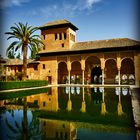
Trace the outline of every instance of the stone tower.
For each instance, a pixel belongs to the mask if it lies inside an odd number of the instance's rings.
[[[39,28],[41,31],[41,37],[45,45],[42,49],[41,51],[51,51],[70,49],[72,45],[76,42],[76,30],[77,30],[79,29],[70,22],[66,20],[58,20],[56,21],[50,22],[44,25],[39,27]]]

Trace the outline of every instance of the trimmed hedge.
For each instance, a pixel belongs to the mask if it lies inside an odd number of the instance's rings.
[[[11,81],[7,82],[1,81],[0,84],[0,90],[4,90],[15,89],[25,88],[34,87],[38,87],[48,85],[48,81],[44,80],[29,80],[25,81]]]

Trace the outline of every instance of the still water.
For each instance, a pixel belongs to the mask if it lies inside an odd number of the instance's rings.
[[[16,93],[17,97],[12,98],[8,99],[0,100],[0,136],[2,140],[14,139],[15,140],[50,140],[101,140],[105,139],[110,140],[136,140],[135,134],[135,130],[133,126],[133,119],[131,107],[131,103],[130,96],[131,92],[127,89],[106,89],[92,88],[94,89],[71,87],[73,88],[67,88],[65,87],[61,88],[53,87],[46,92],[37,94],[33,94],[29,96],[20,97],[22,96],[17,94]]]

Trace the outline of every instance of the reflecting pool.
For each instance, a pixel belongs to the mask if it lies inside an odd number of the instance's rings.
[[[26,96],[19,93],[10,93],[14,95],[7,99],[1,96],[0,105],[0,135],[2,140],[12,139],[19,140],[19,139],[30,140],[34,139],[41,140],[101,140],[105,139],[112,140],[136,140],[135,133],[131,104],[131,91],[126,88],[100,88],[96,87],[92,88],[77,87],[73,86],[74,87],[54,87],[50,88],[45,92],[31,94],[31,92],[26,91]]]

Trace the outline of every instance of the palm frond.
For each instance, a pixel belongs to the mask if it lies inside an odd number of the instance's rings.
[[[8,139],[11,140],[16,140],[16,136],[12,136],[7,134]]]
[[[19,50],[22,46],[23,45],[22,41],[15,47],[15,51]]]
[[[12,131],[14,133],[18,133],[18,130],[17,130],[8,122],[7,117],[5,120],[6,124],[10,131]]]
[[[12,48],[13,50],[15,46],[18,42],[19,41],[15,41],[13,42],[9,45],[9,46],[6,51],[6,56],[9,52],[9,50],[10,52]]]
[[[21,134],[23,132],[22,129],[16,121],[15,120],[15,125]]]

